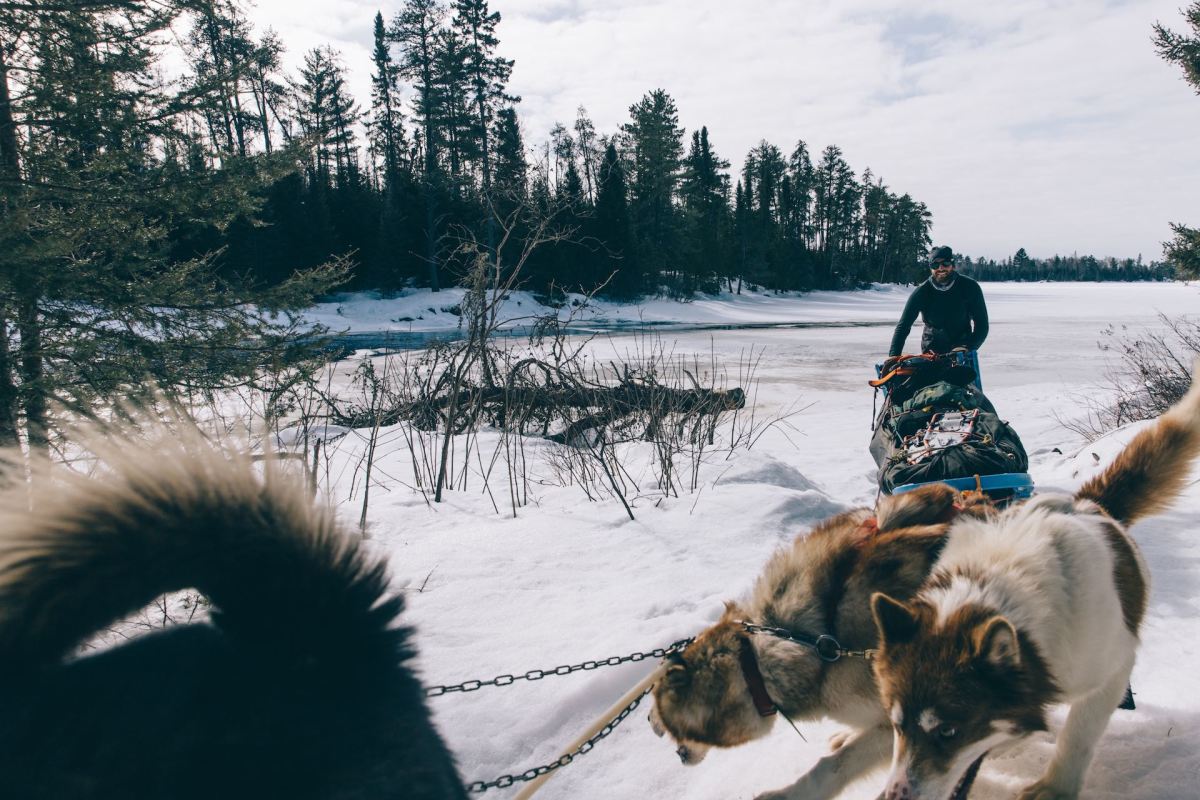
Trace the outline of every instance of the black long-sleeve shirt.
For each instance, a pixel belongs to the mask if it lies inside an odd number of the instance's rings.
[[[919,285],[909,297],[894,333],[889,350],[889,356],[902,355],[907,337],[919,313],[925,325],[922,341],[922,351],[947,352],[958,346],[976,349],[985,341],[989,330],[988,317],[982,290],[977,282],[962,275],[955,275],[953,284],[944,290],[934,285],[931,278]]]

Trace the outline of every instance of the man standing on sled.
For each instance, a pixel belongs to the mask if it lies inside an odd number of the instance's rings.
[[[930,278],[918,286],[909,297],[891,340],[888,359],[902,355],[907,337],[916,318],[920,313],[925,324],[922,340],[922,352],[945,353],[954,350],[977,350],[989,334],[988,317],[982,290],[977,282],[956,272],[953,252],[950,247],[942,246],[934,249],[930,256]]]

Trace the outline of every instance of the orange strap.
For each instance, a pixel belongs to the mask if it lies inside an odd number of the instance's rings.
[[[868,383],[872,388],[877,388],[886,384],[896,377],[912,374],[913,370],[902,368],[897,368],[892,370],[881,378],[873,380],[869,380]]]
[[[885,375],[877,379],[868,381],[869,386],[877,388],[886,384],[890,381],[897,377],[902,377],[913,373],[912,368],[896,367]],[[923,353],[921,354],[906,354],[898,356],[894,359],[894,363],[898,364],[914,358],[918,358],[930,361],[934,360],[937,356],[931,353],[927,354]]]

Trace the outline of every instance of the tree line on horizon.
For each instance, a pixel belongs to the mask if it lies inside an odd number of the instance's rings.
[[[1164,262],[1144,263],[1141,257],[1120,259],[1112,257],[1098,258],[1092,255],[1053,256],[1049,258],[1030,257],[1022,247],[1012,256],[998,261],[993,259],[962,257],[959,266],[960,271],[980,281],[1069,281],[1102,282],[1160,281],[1174,279],[1176,270],[1171,264]]]

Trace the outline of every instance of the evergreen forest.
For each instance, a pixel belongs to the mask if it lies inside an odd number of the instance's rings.
[[[343,57],[327,45],[299,54],[297,69],[284,68],[288,45],[271,29],[255,31],[240,0],[12,0],[0,4],[0,448],[24,438],[35,451],[50,447],[53,409],[88,409],[142,386],[195,393],[250,385],[269,363],[294,363],[306,340],[293,312],[335,289],[443,288],[488,263],[500,284],[527,288],[551,300],[575,290],[628,300],[655,293],[686,299],[698,292],[838,288],[922,279],[933,219],[925,204],[867,169],[856,171],[836,143],[813,149],[801,138],[784,148],[763,139],[733,166],[714,129],[684,130],[675,98],[659,87],[630,100],[627,119],[614,130],[598,130],[586,109],[548,131],[526,131],[510,84],[514,62],[500,55],[501,18],[485,0],[402,0],[397,10],[361,21],[373,38],[369,98],[352,95]],[[963,270],[983,280],[1160,280],[1195,267],[1195,230],[1178,224],[1168,266],[1087,256],[1033,260],[1023,250],[1000,263],[961,257]],[[1156,44],[1162,57],[1181,64],[1194,85],[1196,38],[1159,27]],[[1194,32],[1200,24],[1195,5],[1187,18]]]

